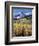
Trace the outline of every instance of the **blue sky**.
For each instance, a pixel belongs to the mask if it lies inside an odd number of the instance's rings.
[[[27,14],[31,13],[32,15],[32,9],[30,8],[25,8],[27,9],[21,8],[12,8],[12,15],[15,16],[21,13],[22,12]]]

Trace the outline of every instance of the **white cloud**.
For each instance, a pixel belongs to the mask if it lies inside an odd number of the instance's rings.
[[[23,14],[30,15],[33,13],[29,12],[27,13],[25,13]]]

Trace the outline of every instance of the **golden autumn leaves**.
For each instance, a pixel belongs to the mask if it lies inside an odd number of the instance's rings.
[[[15,23],[13,24],[14,28],[13,26],[16,37],[17,36],[28,36],[32,35],[32,24],[27,23],[23,24],[25,23]]]

